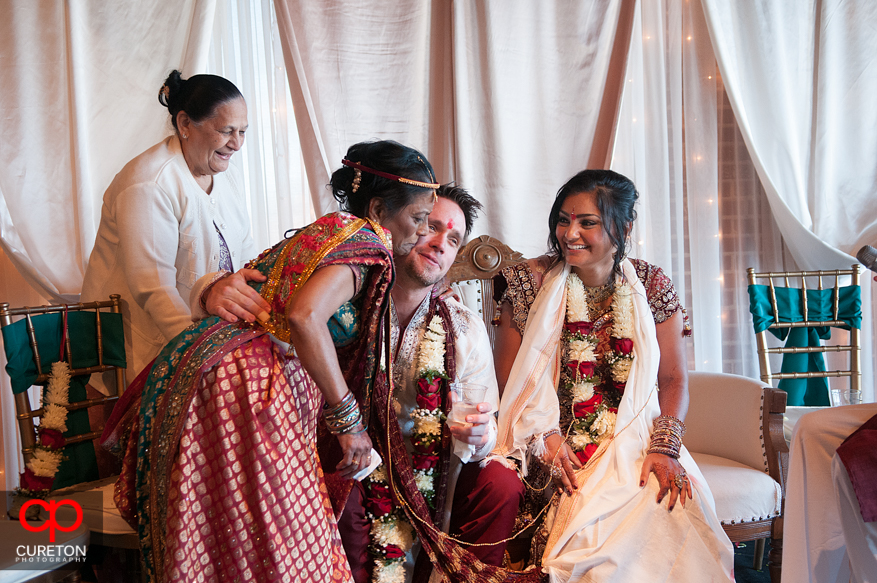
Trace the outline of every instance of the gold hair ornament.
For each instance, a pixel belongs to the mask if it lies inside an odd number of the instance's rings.
[[[406,184],[429,189],[436,189],[441,185],[437,183],[430,183],[411,179],[392,174],[367,167],[357,162],[353,162],[345,158],[341,160],[343,165],[391,180]]]

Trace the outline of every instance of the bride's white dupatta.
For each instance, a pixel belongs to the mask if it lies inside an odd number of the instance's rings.
[[[643,489],[639,485],[639,477],[655,418],[660,415],[657,391],[657,375],[660,356],[654,320],[643,286],[631,261],[621,263],[625,281],[631,285],[634,312],[633,361],[617,415],[614,437],[604,440],[584,468],[577,472],[577,490],[572,496],[562,495],[550,525],[550,533],[542,563],[552,581],[633,581],[638,580],[733,581],[733,551],[715,514],[713,499],[702,476],[684,446],[679,460],[690,476],[695,499],[667,513],[667,498],[659,505],[654,501],[659,487],[653,475]],[[561,262],[547,272],[528,317],[522,341],[500,404],[497,445],[489,459],[500,461],[510,458],[520,461],[523,476],[527,475],[527,447],[532,442],[537,454],[544,433],[559,425],[559,402],[557,397],[562,345],[560,341],[566,314],[566,284],[569,266]],[[677,562],[677,553],[685,550],[685,556]]]
[[[559,404],[557,396],[562,346],[560,340],[566,313],[566,281],[571,268],[564,262],[556,265],[546,273],[536,299],[530,310],[521,345],[514,363],[500,404],[498,442],[492,456],[518,459],[522,464],[522,474],[527,475],[527,444],[540,436],[559,425]],[[654,322],[643,287],[630,260],[623,263],[624,278],[631,284],[634,310],[634,358],[616,421],[616,432],[627,425],[639,411],[643,413],[646,441],[650,433],[651,422],[660,414],[655,390],[659,355]],[[634,385],[646,385],[645,391],[630,391]],[[651,398],[652,402],[649,411],[643,408]]]

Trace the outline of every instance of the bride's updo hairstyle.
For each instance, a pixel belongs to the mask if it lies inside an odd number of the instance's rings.
[[[335,199],[340,203],[341,209],[361,218],[366,218],[370,201],[374,198],[381,198],[390,214],[394,215],[419,197],[431,193],[432,189],[395,180],[357,169],[344,164],[331,175],[330,184]],[[389,140],[356,143],[348,149],[345,160],[370,169],[412,181],[431,184],[436,183],[433,168],[424,155],[417,150]]]
[[[180,71],[174,70],[169,75],[160,90],[158,96],[158,101],[169,110],[173,127],[177,131],[177,115],[180,111],[184,111],[194,123],[199,123],[214,116],[216,108],[221,104],[243,97],[238,88],[230,81],[220,76],[205,74],[195,75],[187,79],[182,79]]]
[[[563,258],[562,249],[556,235],[556,228],[560,218],[559,213],[565,199],[574,194],[583,193],[594,193],[597,207],[602,217],[603,228],[615,247],[613,271],[621,276],[621,263],[627,252],[626,244],[629,231],[637,215],[634,208],[639,196],[634,184],[629,178],[610,170],[584,170],[572,177],[559,189],[549,216],[549,246],[552,252]]]

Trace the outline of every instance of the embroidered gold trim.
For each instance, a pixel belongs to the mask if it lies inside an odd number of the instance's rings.
[[[290,343],[290,333],[286,323],[286,317],[292,300],[328,253],[362,228],[368,221],[364,219],[357,219],[327,240],[324,244],[312,257],[301,274],[295,287],[287,301],[287,308],[286,313],[279,317],[275,314],[266,322],[261,324],[263,328],[283,342]],[[280,284],[284,267],[288,264],[288,257],[302,233],[299,233],[286,244],[281,252],[282,256],[271,270],[268,281],[266,285],[267,289],[263,297],[271,304]],[[382,241],[386,238],[380,236]]]

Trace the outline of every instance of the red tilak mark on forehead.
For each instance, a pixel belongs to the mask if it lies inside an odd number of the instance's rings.
[[[452,221],[448,221],[447,226],[448,230],[453,229],[454,225],[453,221],[451,220]]]
[[[573,221],[575,221],[576,217],[575,211],[570,214],[570,219]]]

